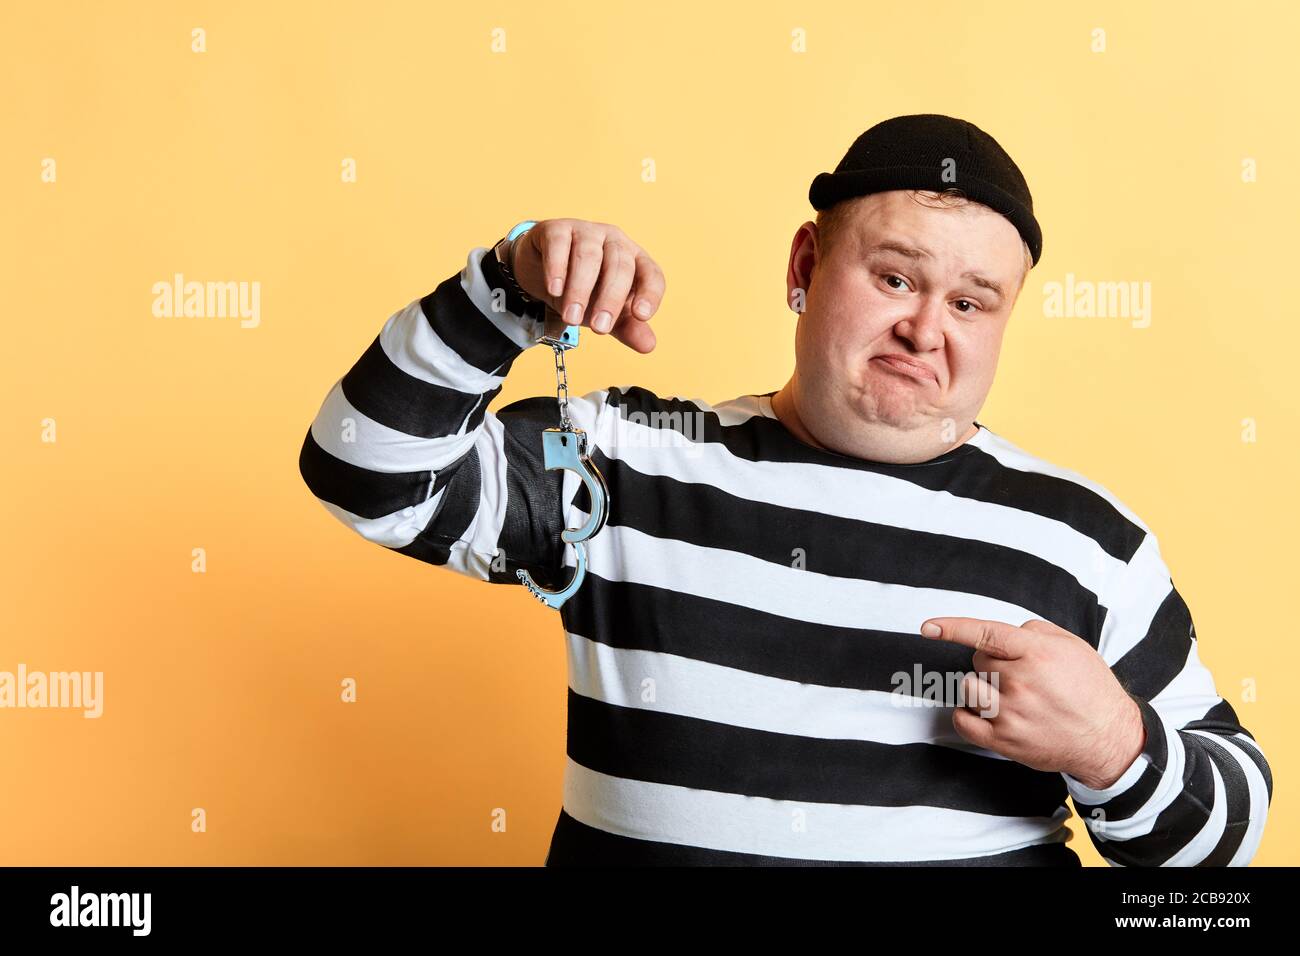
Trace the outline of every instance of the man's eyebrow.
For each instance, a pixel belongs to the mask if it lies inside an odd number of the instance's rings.
[[[893,240],[883,240],[874,244],[867,249],[865,254],[869,256],[881,253],[892,252],[914,260],[932,258],[931,254],[926,250]],[[987,289],[997,296],[1000,302],[1007,296],[1002,285],[978,272],[968,271],[962,274],[962,278],[969,279],[977,285]]]
[[[921,248],[909,246],[901,242],[890,240],[882,240],[869,247],[865,254],[870,255],[882,252],[893,252],[912,259],[922,259],[931,257],[929,252]]]
[[[1000,303],[1006,296],[1002,286],[998,283],[976,272],[968,271],[962,277],[967,278],[977,285],[985,288],[992,292],[998,299]]]

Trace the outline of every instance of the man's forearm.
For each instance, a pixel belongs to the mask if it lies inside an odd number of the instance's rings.
[[[1272,792],[1271,772],[1261,749],[1232,716],[1225,703],[1223,713],[1179,726],[1149,702],[1135,697],[1141,710],[1146,737],[1141,754],[1111,787],[1095,790],[1066,774],[1067,787],[1098,848],[1109,864],[1125,866],[1211,866],[1244,865],[1252,859],[1261,840]]]
[[[471,453],[483,424],[487,405],[498,392],[514,359],[536,339],[538,321],[508,311],[505,292],[488,281],[495,264],[491,248],[472,250],[463,271],[441,282],[432,292],[391,316],[365,353],[331,389],[305,436],[299,460],[300,473],[312,492],[339,519],[370,540],[399,548],[411,543],[428,524],[442,492]]]

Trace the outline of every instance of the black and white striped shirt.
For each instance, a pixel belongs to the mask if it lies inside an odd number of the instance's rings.
[[[847,457],[799,442],[774,416],[768,392],[717,403],[658,396],[642,387],[609,387],[569,399],[573,422],[585,431],[612,498],[607,524],[588,543],[590,570],[580,590],[560,611],[568,647],[568,731],[563,803],[546,863],[1079,865],[1065,842],[1071,795],[1096,848],[1112,866],[1246,865],[1260,843],[1273,787],[1268,762],[1200,661],[1189,609],[1175,588],[1152,531],[1105,488],[1027,453],[980,423],[975,437],[932,461],[902,466]],[[364,539],[487,582],[516,584],[521,566],[551,588],[567,582],[576,559],[559,532],[581,525],[591,504],[577,475],[543,468],[540,431],[559,422],[554,395],[530,398],[487,412],[516,356],[536,341],[538,322],[500,307],[502,282],[490,249],[477,247],[461,272],[389,318],[368,350],[330,390],[303,443],[300,473],[323,506]],[[970,648],[919,637],[920,622],[933,616],[1052,621],[1095,646],[1142,709],[1146,748],[1112,787],[1096,792],[1066,774],[1035,770],[968,743],[952,729],[951,696],[928,703],[917,679],[972,670]]]

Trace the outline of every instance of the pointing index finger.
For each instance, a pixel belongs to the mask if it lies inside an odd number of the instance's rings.
[[[1023,638],[1018,628],[1002,622],[965,617],[940,617],[929,619],[921,625],[921,634],[928,638],[944,640],[964,645],[998,659],[1011,660],[1022,656],[1024,652]]]

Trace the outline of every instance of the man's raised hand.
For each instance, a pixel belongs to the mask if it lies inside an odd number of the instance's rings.
[[[505,253],[508,264],[520,287],[533,298],[543,301],[568,324],[588,326],[600,334],[609,334],[640,353],[649,353],[657,341],[648,321],[658,310],[666,287],[663,272],[643,249],[612,224],[570,219],[542,220],[511,242]]]

